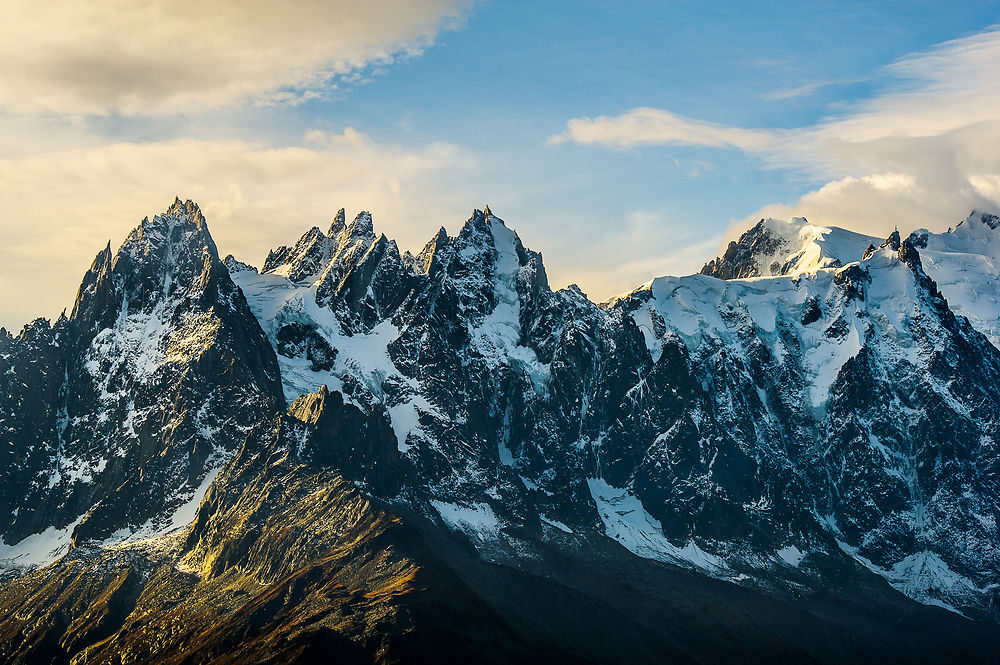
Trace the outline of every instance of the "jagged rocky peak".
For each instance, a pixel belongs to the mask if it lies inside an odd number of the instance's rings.
[[[896,229],[877,247],[872,243],[869,244],[861,258],[862,261],[867,261],[878,251],[888,249],[893,252],[899,252],[901,245],[900,232]],[[926,236],[922,240],[919,236],[910,244],[917,247],[922,242],[926,245]],[[911,237],[906,240],[910,241]]]
[[[360,211],[346,228],[345,232],[347,236],[352,238],[367,237],[374,239],[374,232],[373,221],[371,213],[367,211]]]
[[[451,240],[446,230],[442,225],[434,237],[426,243],[423,249],[412,260],[414,272],[425,274],[433,274],[443,265],[447,263],[450,258],[448,250],[452,247]]]
[[[109,245],[99,252],[81,285],[71,319],[58,325],[65,328],[68,340],[51,339],[49,356],[59,361],[49,371],[58,380],[48,396],[24,396],[51,406],[49,414],[29,425],[15,427],[13,438],[19,445],[34,446],[42,456],[13,471],[25,477],[23,484],[0,475],[0,482],[22,507],[14,524],[0,534],[9,543],[52,526],[72,531],[73,542],[107,538],[115,532],[132,533],[143,523],[153,530],[170,523],[170,514],[194,494],[211,471],[240,444],[258,417],[283,405],[278,368],[273,349],[218,254],[202,213],[193,202],[177,200],[162,214],[143,219],[113,256]],[[7,418],[0,407],[0,421]]]
[[[589,298],[585,292],[575,283],[571,283],[562,291],[573,295],[575,298],[589,301]]]
[[[131,232],[119,250],[119,254],[126,252],[137,258],[140,254],[168,259],[183,258],[185,252],[201,254],[201,250],[207,250],[214,259],[218,260],[218,251],[208,230],[206,221],[198,205],[189,199],[182,202],[178,196],[164,213],[154,216],[152,221],[145,217],[138,227]]]
[[[288,417],[305,425],[304,431],[291,434],[301,455],[319,466],[337,468],[353,479],[382,495],[391,495],[398,490],[401,479],[400,457],[396,437],[391,425],[388,413],[383,406],[377,405],[369,411],[345,402],[344,397],[339,391],[330,391],[324,383],[313,393],[299,396],[288,409]]]
[[[288,411],[288,415],[306,424],[316,424],[323,412],[325,403],[330,394],[327,384],[322,384],[315,392],[302,395],[295,400],[289,407]]]
[[[293,248],[285,245],[269,250],[268,254],[263,263],[261,273],[270,273],[280,266],[286,263]]]
[[[525,249],[515,233],[491,212],[475,211],[457,236],[450,236],[442,226],[418,255],[401,254],[395,242],[382,235],[373,239],[369,214],[359,215],[337,235],[327,267],[304,291],[302,283],[285,285],[247,273],[235,275],[288,370],[283,372],[287,399],[293,400],[328,378],[314,373],[343,371],[341,366],[365,361],[352,357],[354,342],[345,342],[341,336],[371,335],[376,329],[390,341],[402,330],[410,330],[393,343],[393,361],[417,373],[417,356],[435,340],[449,347],[462,348],[473,335],[475,343],[493,358],[498,348],[515,347],[519,343],[536,346],[558,326],[558,307],[551,301],[541,255]],[[373,392],[379,394],[384,388],[374,383]],[[476,333],[477,325],[489,328]],[[443,348],[434,348],[433,353],[443,353]]]
[[[454,266],[449,269],[449,274],[461,282],[472,310],[484,313],[492,311],[498,302],[511,302],[523,307],[525,299],[531,299],[540,291],[548,291],[548,285],[541,254],[526,249],[515,231],[506,226],[503,220],[490,212],[476,209],[453,241],[455,251]]]
[[[772,234],[765,224],[767,220],[761,219],[757,224],[741,235],[738,241],[731,241],[722,256],[712,260],[702,268],[701,274],[713,276],[722,279],[735,279],[759,276],[763,274],[757,255],[774,255],[787,241]],[[764,268],[770,270],[769,266]]]
[[[258,273],[257,268],[249,264],[242,262],[235,258],[233,254],[228,254],[223,261],[230,273],[231,274],[241,272],[249,272]]]
[[[337,212],[327,233],[328,236],[335,237],[345,228],[346,213],[344,208],[340,208]]]
[[[540,263],[540,254],[525,249],[517,233],[506,225],[504,221],[494,215],[486,205],[484,210],[475,209],[460,231],[455,242],[461,260],[467,263],[471,260],[478,258],[485,258],[485,265],[494,264],[495,274],[511,274],[534,259]],[[440,232],[435,242],[442,236]]]
[[[387,255],[388,241],[383,234],[376,238],[371,213],[362,211],[331,240],[328,260],[315,282],[316,288],[316,301],[322,306],[333,306],[345,291],[359,286],[359,282],[365,282],[364,289],[369,285],[375,272],[375,268]],[[394,255],[390,250],[390,259],[394,259],[398,264],[399,271],[403,271],[403,262],[393,242]]]
[[[456,237],[450,237],[443,226],[418,254],[400,253],[395,243],[383,235],[376,237],[372,216],[368,211],[359,212],[348,224],[343,209],[339,210],[327,235],[315,227],[306,232],[294,246],[280,246],[269,253],[261,272],[285,276],[294,281],[310,280],[318,288],[318,301],[326,306],[333,294],[341,289],[345,279],[363,263],[371,264],[376,259],[397,261],[409,273],[429,275],[450,265],[460,248],[460,261],[466,269],[491,278],[500,273],[511,275],[522,267],[530,265],[534,282],[547,286],[540,254],[526,250],[515,232],[485,206],[484,210],[475,210]]]
[[[412,274],[406,269],[395,241],[389,241],[383,233],[362,254],[346,257],[351,261],[339,264],[342,270],[339,281],[323,280],[317,289],[317,302],[332,307],[338,311],[342,325],[353,331],[367,331],[386,318],[391,317],[409,291]]]
[[[213,262],[219,262],[218,250],[209,230],[205,219],[197,204],[190,200],[182,201],[178,198],[166,211],[150,220],[147,216],[126,238],[115,257],[115,263],[127,259],[133,262],[150,264],[162,269],[170,270],[204,264],[203,255]]]
[[[200,228],[206,228],[207,224],[206,220],[197,204],[193,200],[189,199],[182,201],[179,196],[175,196],[175,201],[170,205],[165,213],[155,216],[164,219],[172,218],[176,220],[184,219],[190,221]]]
[[[295,282],[314,280],[330,267],[350,246],[374,242],[374,235],[370,213],[362,212],[349,224],[345,224],[345,211],[342,207],[337,213],[326,234],[317,227],[313,227],[303,234],[294,246],[281,246],[270,251],[264,263],[262,272],[284,276]]]
[[[487,216],[481,209],[475,208],[460,230],[458,237],[463,239],[478,238],[486,239],[492,237],[490,226],[487,219]],[[488,244],[492,244],[492,240],[490,240]]]
[[[907,239],[913,246],[920,248],[926,248],[928,244],[930,233],[925,229],[920,229],[910,233]]]
[[[358,213],[352,221],[346,224],[340,224],[340,229],[336,236],[331,235],[332,246],[330,266],[348,264],[360,257],[376,240],[371,212],[363,211]]]
[[[111,297],[111,287],[108,276],[110,272],[113,258],[114,257],[109,240],[105,248],[98,253],[82,279],[72,310],[71,319],[75,321],[84,317],[84,307],[92,309],[103,306],[104,302]]]
[[[271,251],[265,260],[263,272],[282,275],[293,281],[302,281],[320,272],[325,266],[329,259],[332,242],[318,227],[313,227],[302,235],[294,247],[283,246]]]
[[[191,200],[181,201],[178,197],[164,213],[154,216],[152,220],[146,217],[130,232],[117,252],[112,254],[110,243],[98,254],[83,280],[70,319],[79,326],[109,327],[122,306],[131,311],[149,311],[160,302],[151,294],[159,292],[165,300],[176,301],[199,297],[214,290],[223,274],[228,281],[228,271],[219,258],[217,247],[208,229],[205,219],[197,205]]]
[[[110,239],[109,239],[105,248],[98,252],[89,269],[89,271],[95,275],[105,273],[111,268],[111,264],[114,257]]]
[[[737,240],[729,243],[722,255],[707,263],[700,272],[706,275],[728,280],[767,276],[790,275],[805,273],[824,268],[835,268],[861,259],[869,245],[880,241],[876,238],[835,227],[824,227],[812,224],[805,217],[797,217],[788,222],[771,218],[762,219]]]
[[[899,229],[895,229],[887,238],[884,242],[884,245],[890,248],[894,251],[898,251],[900,247],[901,243]]]

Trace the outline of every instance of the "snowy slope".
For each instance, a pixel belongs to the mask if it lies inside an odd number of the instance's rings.
[[[945,233],[930,233],[925,230],[915,231],[912,236],[920,239],[918,245],[927,272],[936,282],[952,308],[969,319],[973,326],[985,334],[996,346],[1000,347],[1000,217],[986,213],[973,212],[969,217]]]
[[[995,512],[995,486],[974,512],[987,521],[977,523],[961,505],[971,497],[950,474],[962,475],[966,487],[977,482],[978,471],[971,461],[984,453],[994,466],[995,414],[969,408],[954,382],[956,367],[989,356],[993,373],[997,359],[990,346],[952,319],[922,269],[915,248],[908,242],[896,253],[893,238],[863,261],[836,268],[785,269],[787,275],[722,281],[706,276],[657,278],[621,301],[628,305],[655,361],[665,346],[681,342],[696,360],[722,359],[751,369],[748,383],[760,393],[757,421],[774,430],[767,438],[788,439],[768,453],[809,483],[818,521],[842,550],[913,598],[954,609],[976,595],[987,593],[984,578],[972,579],[985,561],[998,562],[993,518],[977,511]],[[966,232],[932,235],[926,252],[928,274],[956,277],[950,286],[957,312],[996,311],[992,294],[980,285],[991,282],[988,257],[960,255],[961,247],[990,248],[989,229],[983,225]],[[940,431],[936,418],[950,419],[928,407],[935,402],[984,428],[970,449],[956,442],[955,432]],[[984,402],[992,401],[989,385],[971,379]],[[942,459],[942,451],[957,445],[964,450],[953,460]],[[923,550],[887,545],[912,541],[922,544]],[[789,431],[788,421],[801,420],[804,432]],[[796,560],[810,548],[795,543]],[[947,350],[956,333],[963,338],[952,351]],[[953,539],[977,545],[953,548]],[[729,399],[716,385],[715,398]],[[898,417],[908,424],[902,429],[892,421]],[[807,440],[826,441],[812,448]],[[859,384],[848,389],[845,380]]]
[[[970,319],[973,325],[996,345],[1000,346],[1000,243],[1000,218],[988,213],[974,212],[944,233],[932,233],[923,228],[913,231],[910,237],[921,254],[926,272],[934,279],[954,310]],[[728,280],[767,276],[808,274],[822,268],[838,267],[862,260],[871,247],[877,249],[885,244],[885,240],[834,227],[825,227],[812,224],[802,217],[787,221],[765,218],[727,246],[722,255],[706,264],[700,273]]]

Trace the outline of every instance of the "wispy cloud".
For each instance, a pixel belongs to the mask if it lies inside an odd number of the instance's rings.
[[[721,125],[683,117],[662,109],[638,108],[612,117],[576,118],[568,121],[564,132],[549,139],[551,143],[569,142],[618,148],[648,145],[693,145],[711,148],[734,148],[760,158],[766,167],[795,170],[828,183],[792,204],[766,207],[763,212],[818,215],[822,222],[881,232],[903,218],[913,225],[941,226],[971,207],[999,208],[1000,204],[996,184],[1000,166],[1000,87],[995,83],[1000,66],[1000,30],[995,28],[905,57],[884,69],[891,83],[878,94],[812,126],[790,129],[746,128]]]
[[[780,132],[775,130],[745,129],[691,119],[660,109],[640,107],[617,116],[601,116],[594,118],[574,118],[567,122],[566,132],[548,138],[549,144],[559,144],[568,142],[624,148],[646,145],[698,145],[714,147],[733,147],[750,152],[764,151],[776,143]]]
[[[318,96],[333,77],[350,75],[361,68],[416,54],[431,43],[439,31],[458,24],[469,0],[368,0],[364,2],[273,2],[269,0],[214,0],[208,4],[191,0],[104,0],[100,2],[56,2],[48,0],[3,0],[0,27],[0,107],[20,113],[90,114],[190,114],[241,103],[269,104],[298,104]]]
[[[856,80],[835,81],[831,80],[822,80],[788,88],[782,88],[762,94],[760,98],[766,101],[785,101],[793,99],[797,99],[810,96],[819,89],[833,85],[841,85],[856,82]]]
[[[749,153],[789,158],[796,164],[807,162],[834,169],[848,157],[847,145],[867,145],[886,139],[934,137],[975,125],[1000,121],[1000,86],[995,85],[995,75],[1000,69],[1000,30],[993,29],[970,37],[945,43],[930,51],[907,56],[884,69],[895,81],[880,94],[859,103],[847,112],[827,118],[815,125],[793,129],[744,128],[687,118],[666,110],[640,107],[615,116],[584,117],[568,120],[565,131],[548,139],[553,144],[568,142],[615,147],[628,147],[644,145],[699,145],[709,147],[734,147]],[[785,91],[789,95],[830,83],[824,82]],[[774,161],[772,165],[785,166],[783,161]]]

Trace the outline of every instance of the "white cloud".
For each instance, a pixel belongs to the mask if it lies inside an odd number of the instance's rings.
[[[891,230],[894,225],[943,228],[974,208],[1000,209],[1000,147],[1000,87],[996,83],[1000,65],[1000,29],[991,29],[976,35],[944,43],[926,52],[911,55],[884,68],[893,83],[876,96],[862,102],[846,113],[828,118],[812,126],[789,130],[732,127],[685,118],[664,110],[637,108],[614,117],[578,118],[568,121],[565,132],[549,140],[555,143],[568,141],[618,148],[645,145],[697,145],[715,148],[736,148],[760,158],[767,167],[796,170],[826,183],[790,205],[770,205],[738,224],[764,216],[805,215],[817,221],[874,233]]]
[[[340,206],[354,214],[363,209],[373,211],[377,230],[399,240],[403,249],[420,247],[441,224],[463,220],[469,211],[451,193],[458,187],[454,181],[476,171],[477,161],[451,144],[432,144],[415,149],[376,143],[351,128],[337,135],[311,131],[304,146],[272,148],[238,141],[177,140],[143,144],[127,143],[0,159],[0,324],[15,328],[35,316],[52,316],[71,304],[76,287],[94,255],[110,238],[114,247],[143,216],[159,213],[178,195],[200,203],[220,250],[259,265],[270,247],[293,242],[310,226],[327,224]]]
[[[549,139],[552,144],[571,142],[583,144],[595,144],[623,148],[645,145],[701,145],[713,147],[734,147],[749,151],[765,150],[776,142],[779,132],[773,131],[732,127],[685,118],[664,110],[649,108],[635,108],[617,117],[602,116],[595,118],[575,118],[568,121],[566,131]]]
[[[857,143],[874,140],[887,136],[933,136],[986,121],[996,121],[999,115],[1000,89],[995,83],[1000,66],[1000,29],[994,28],[969,37],[943,43],[928,51],[910,55],[886,67],[886,73],[899,79],[898,85],[862,104],[849,116],[831,121],[821,126],[821,132],[828,133],[834,138]]]
[[[836,83],[832,81],[819,81],[788,88],[781,88],[761,95],[761,99],[768,101],[782,101],[804,97],[811,95],[819,89]]]
[[[273,1],[269,0],[96,0],[89,2],[62,2],[55,0],[0,0],[0,106],[18,113],[94,114],[149,114],[194,113],[250,101],[261,104],[294,104],[316,97],[333,76],[352,74],[362,67],[390,62],[396,57],[417,54],[442,30],[459,22],[468,0]]]

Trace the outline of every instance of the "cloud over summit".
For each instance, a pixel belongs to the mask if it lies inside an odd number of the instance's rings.
[[[615,116],[569,119],[564,132],[550,139],[551,144],[569,142],[617,148],[690,145],[736,149],[759,158],[766,168],[794,170],[825,184],[791,204],[769,206],[747,218],[752,220],[763,214],[812,216],[822,223],[880,233],[904,217],[917,226],[939,227],[974,208],[1000,209],[1000,87],[995,84],[1000,67],[1000,29],[993,28],[898,60],[883,70],[890,82],[880,93],[853,106],[849,111],[825,118],[814,125],[791,129],[743,128],[687,118],[663,109],[636,108]]]

